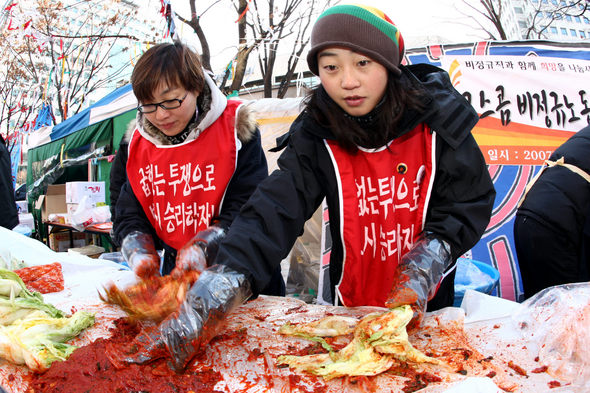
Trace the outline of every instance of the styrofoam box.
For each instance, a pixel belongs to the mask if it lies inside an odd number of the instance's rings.
[[[16,201],[17,208],[17,212],[20,214],[29,213],[28,208],[28,204],[26,200],[22,201]]]
[[[94,203],[105,202],[105,182],[81,182],[66,182],[66,203],[78,204],[84,196],[88,196],[89,200]]]
[[[19,216],[19,224],[26,226],[32,229],[34,229],[34,221],[33,214],[31,213],[20,213]]]

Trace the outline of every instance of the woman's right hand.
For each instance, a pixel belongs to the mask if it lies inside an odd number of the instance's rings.
[[[189,290],[184,301],[178,310],[170,315],[158,325],[146,327],[138,334],[132,342],[124,346],[114,345],[107,347],[107,355],[111,362],[117,369],[125,367],[130,363],[144,364],[163,357],[169,358],[174,369],[181,373],[198,352],[202,351],[209,342],[220,330],[227,315],[249,298],[252,294],[250,284],[245,275],[223,265],[216,265],[206,269]]]
[[[138,277],[145,279],[151,277],[160,275],[160,258],[154,246],[153,238],[148,234],[136,231],[134,231],[127,235],[122,242],[121,252],[130,267]]]
[[[137,276],[143,279],[160,275],[159,268],[160,270],[160,260],[159,255],[155,254],[138,254],[140,253],[134,255],[128,263],[131,268]]]

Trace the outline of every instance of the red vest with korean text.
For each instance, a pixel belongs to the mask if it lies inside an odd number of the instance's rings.
[[[135,130],[129,146],[129,158],[127,164],[127,174],[134,193],[160,239],[177,250],[187,243],[198,231],[205,229],[210,225],[212,218],[219,214],[226,189],[236,168],[237,152],[237,143],[235,127],[235,118],[239,102],[229,100],[226,110],[212,125],[203,131],[196,139],[176,145],[155,145]]]
[[[326,141],[339,179],[341,234],[344,247],[343,269],[341,279],[336,288],[336,293],[344,306],[383,306],[392,287],[394,272],[402,256],[409,251],[416,238],[423,229],[428,202],[434,178],[434,146],[435,136],[426,125],[420,125],[409,133],[393,141],[388,147],[375,150],[359,149],[356,154],[350,154],[332,141]]]

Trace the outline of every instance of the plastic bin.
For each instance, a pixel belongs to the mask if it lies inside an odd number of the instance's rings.
[[[103,259],[112,261],[124,266],[129,269],[129,267],[121,252],[119,251],[117,252],[103,253],[97,258],[99,259]]]
[[[32,229],[29,227],[22,224],[18,224],[17,226],[12,229],[13,231],[24,235],[24,236],[31,237],[32,233]]]
[[[490,294],[498,284],[500,277],[498,270],[488,264],[474,260],[460,257],[457,261],[457,270],[455,278],[455,295],[453,304],[456,308],[460,306],[466,290],[469,289],[475,290],[486,294]]]

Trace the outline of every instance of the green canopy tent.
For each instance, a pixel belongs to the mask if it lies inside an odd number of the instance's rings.
[[[46,235],[41,224],[41,211],[34,207],[39,197],[45,193],[49,184],[61,184],[71,181],[104,181],[106,185],[106,201],[109,202],[109,178],[112,158],[119,147],[119,143],[128,129],[135,121],[137,102],[129,84],[114,91],[90,107],[52,128],[50,135],[51,141],[28,149],[27,186],[27,195],[30,209],[33,213],[35,220],[35,226],[39,239],[43,239]],[[88,178],[92,173],[92,179]]]

